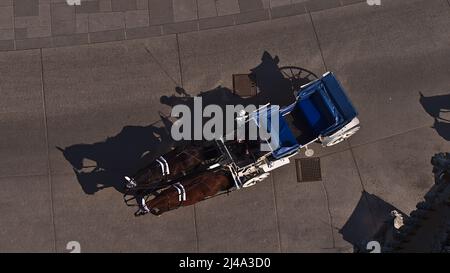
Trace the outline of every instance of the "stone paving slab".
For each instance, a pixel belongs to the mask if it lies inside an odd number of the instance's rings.
[[[104,141],[108,137],[112,137],[120,133],[123,127],[127,125],[146,126],[161,119],[158,112],[168,113],[169,108],[159,102],[161,96],[173,90],[180,80],[178,65],[178,57],[176,41],[174,35],[143,40],[129,41],[121,45],[107,44],[89,45],[77,47],[58,48],[43,50],[44,70],[44,78],[46,89],[46,98],[50,153],[52,172],[57,173],[63,173],[72,172],[70,166],[56,146],[63,148],[75,144],[91,144]],[[124,110],[132,105],[133,113]],[[105,118],[114,122],[104,123]],[[123,159],[116,155],[119,162]],[[60,115],[61,111],[65,111],[65,115]],[[65,118],[66,114],[73,118]],[[151,54],[147,52],[146,47]]]
[[[409,213],[415,209],[415,205],[422,200],[423,196],[431,187],[434,182],[430,160],[431,156],[439,152],[450,150],[450,142],[443,139],[429,126],[422,127],[407,134],[401,134],[379,141],[366,145],[354,148],[354,153],[365,189],[369,192],[380,196],[386,201],[398,208],[405,213]]]
[[[349,218],[357,204],[360,198],[363,188],[357,167],[353,158],[352,151],[345,151],[324,156],[321,156],[321,163],[323,184],[326,191],[330,216],[330,223],[333,234],[333,249],[337,249],[340,251],[352,251],[352,245],[345,241],[339,231],[344,225]]]
[[[233,192],[228,195],[224,195],[196,205],[196,222],[199,238],[199,252],[279,252],[278,230],[275,204],[273,194],[273,185],[271,180],[267,179],[263,184],[253,187]]]
[[[197,0],[198,17],[199,19],[203,18],[214,17],[218,16],[218,13],[216,5],[217,0]]]
[[[0,184],[2,188],[0,192],[1,203],[0,204],[0,214],[2,215],[0,229],[0,244],[1,252],[54,252],[54,231],[52,219],[51,197],[48,179],[47,175],[39,176],[31,176],[0,178]]]
[[[289,65],[307,67],[319,74],[324,72],[322,63],[312,27],[308,16],[298,16],[272,21],[268,24],[264,22],[246,25],[207,30],[206,31],[186,33],[179,36],[184,87],[188,93],[196,94],[217,88],[219,85],[225,88],[232,89],[232,74],[250,73],[250,69],[254,68],[261,64],[264,53],[266,50],[274,59],[277,55],[280,61],[279,66]]]
[[[42,1],[38,0],[19,0],[15,1],[2,1],[0,5],[0,50],[4,51],[65,46],[150,37],[155,36],[154,32],[141,31],[139,35],[134,35],[140,28],[149,26],[158,27],[165,30],[158,35],[197,31],[201,29],[218,28],[231,25],[237,25],[289,16],[352,4],[363,0],[342,2],[337,0],[311,0],[307,1],[285,0],[81,0],[81,6],[69,6],[65,0]],[[86,33],[89,39],[67,39],[62,43],[60,36],[67,36]],[[209,21],[201,21],[206,18],[212,19]],[[132,34],[126,35],[129,30]]]
[[[323,182],[315,182],[297,183],[295,164],[289,164],[273,171],[271,174],[275,187],[275,196],[279,226],[281,250],[283,252],[323,252],[330,248],[333,248],[333,232],[330,223],[330,217],[326,200],[326,193],[323,186]]]
[[[359,110],[362,126],[360,132],[350,139],[351,145],[358,145],[430,124],[428,118],[419,102],[420,93],[434,94],[447,92],[450,82],[447,76],[450,71],[450,63],[447,58],[450,54],[450,36],[445,34],[450,24],[449,7],[445,1],[414,1],[394,1],[394,3],[374,9],[366,5],[354,5],[341,9],[327,10],[313,14],[313,18],[325,60],[329,70],[334,71],[349,93],[350,98]],[[415,52],[428,52],[419,55]]]
[[[133,217],[136,207],[127,207],[121,201],[122,195],[114,189],[104,189],[93,196],[84,194],[79,188],[76,176],[72,174],[52,175],[54,194],[55,219],[57,252],[67,252],[66,245],[69,241],[78,241],[82,246],[81,252],[195,252],[197,247],[197,241],[193,215],[193,207],[188,207],[173,211],[164,215],[164,217]]]
[[[0,93],[2,97],[0,100],[0,129],[1,133],[0,142],[0,154],[6,156],[0,156],[0,176],[36,174],[47,174],[46,138],[45,117],[43,113],[43,103],[41,77],[41,62],[39,49],[34,51],[16,52],[5,52],[0,55],[0,72],[1,76],[0,85]]]

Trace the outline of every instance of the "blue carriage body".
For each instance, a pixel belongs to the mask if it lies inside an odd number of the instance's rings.
[[[345,92],[333,73],[327,72],[323,77],[304,86],[296,92],[296,101],[290,105],[280,109],[277,105],[270,106],[261,111],[258,111],[254,117],[258,125],[264,127],[269,132],[271,141],[270,148],[275,159],[286,157],[296,152],[301,148],[323,137],[331,135],[341,129],[355,118],[358,114]],[[271,113],[277,110],[279,121],[278,130],[271,131]]]

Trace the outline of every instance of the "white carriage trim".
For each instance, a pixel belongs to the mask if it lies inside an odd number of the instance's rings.
[[[241,188],[242,182],[240,179],[239,175],[236,172],[236,168],[231,166],[229,166],[234,164],[230,164],[230,165],[227,165],[227,166],[229,169],[235,183],[236,188],[239,189]]]
[[[274,150],[271,145],[271,141],[269,144],[268,138],[263,138],[263,139],[267,144],[269,146],[270,152],[272,152],[273,154]],[[256,118],[253,117],[249,120],[252,120],[260,130],[261,126],[258,124],[258,120],[257,122]]]
[[[163,176],[165,176],[166,175],[165,170],[164,164],[158,159],[156,159],[156,160],[160,165]]]
[[[356,117],[355,117],[347,124],[342,128],[333,134],[329,136],[325,136],[325,137],[320,136],[319,139],[322,143],[322,144],[325,142],[329,142],[336,138],[340,137],[343,134],[347,131],[348,131],[355,128],[356,127],[358,127],[360,123],[359,119]]]
[[[216,168],[222,166],[218,163],[216,163],[208,167],[208,170]]]
[[[164,157],[162,156],[160,156],[160,158],[165,165],[166,169],[166,173],[167,175],[170,174],[169,164],[168,163]]]
[[[267,173],[282,166],[290,163],[290,159],[286,157],[287,158],[282,158],[278,160],[274,161],[271,161],[266,164],[262,165],[261,168]]]

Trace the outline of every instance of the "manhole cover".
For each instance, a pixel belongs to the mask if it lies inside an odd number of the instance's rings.
[[[320,181],[322,180],[321,173],[320,158],[316,157],[312,158],[307,158],[295,159],[296,167],[297,178],[297,182],[305,182]]]

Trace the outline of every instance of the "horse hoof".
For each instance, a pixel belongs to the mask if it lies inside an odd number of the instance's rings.
[[[135,212],[135,215],[136,217],[144,215],[150,212],[148,211],[142,210],[138,210],[140,211]]]

